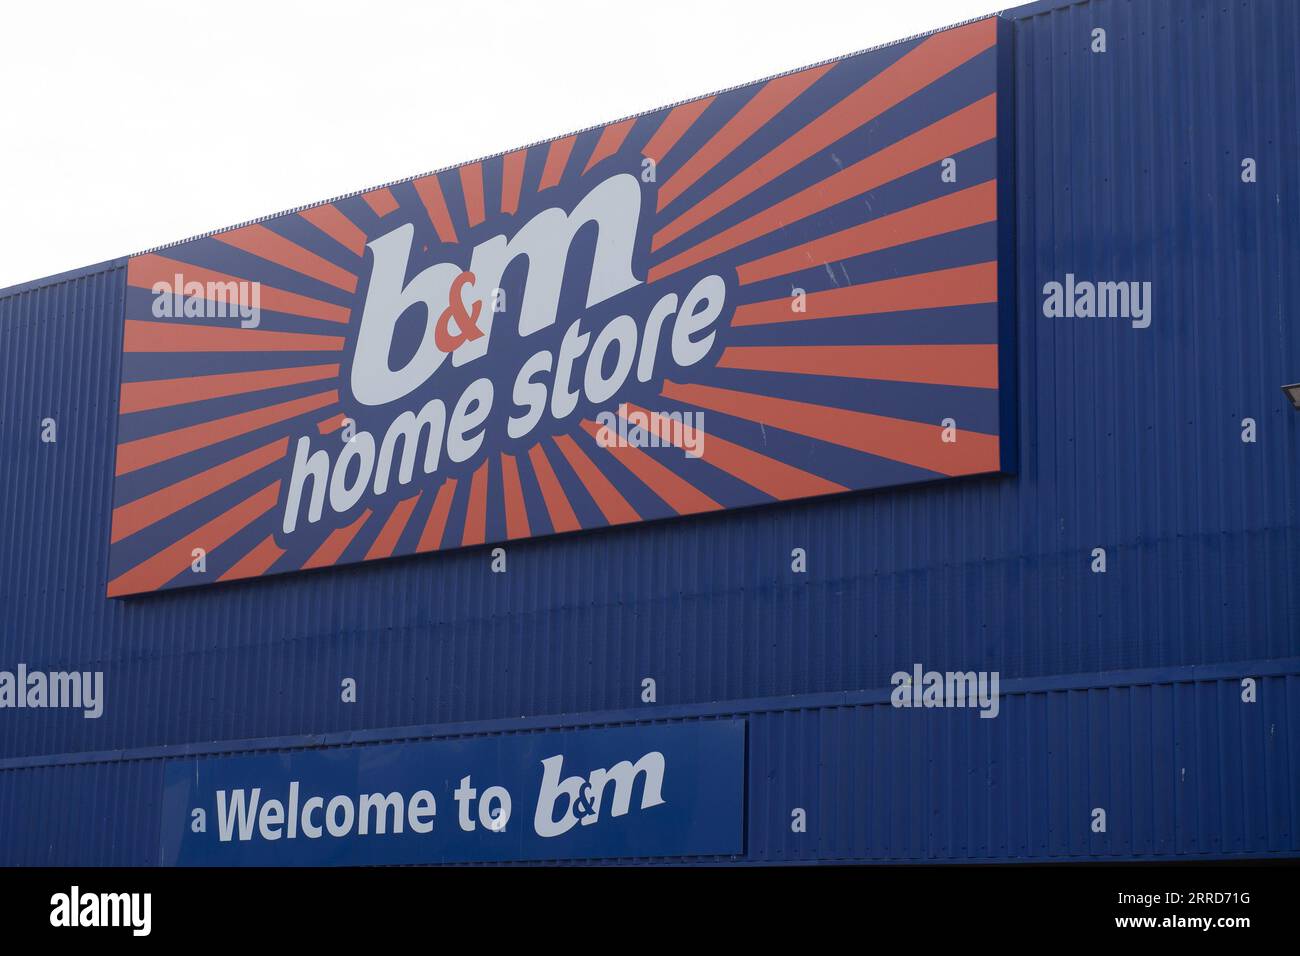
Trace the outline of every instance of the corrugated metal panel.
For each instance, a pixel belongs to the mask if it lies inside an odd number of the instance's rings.
[[[23,770],[0,771],[0,860],[5,865],[47,866],[72,865],[121,866],[151,866],[157,864],[163,762],[158,760],[106,762],[36,767]]]
[[[955,862],[1226,858],[1243,855],[1292,855],[1300,851],[1300,803],[1294,786],[1300,743],[1292,731],[1300,708],[1300,673],[1261,675],[1256,704],[1243,703],[1237,678],[1006,691],[996,719],[981,719],[970,709],[898,710],[882,694],[857,702],[817,700],[770,701],[757,711],[700,709],[675,721],[739,715],[749,719],[747,852],[737,862],[774,863],[829,861]],[[18,864],[147,865],[156,864],[163,757],[0,770],[0,859]],[[503,732],[501,727],[436,729],[425,736],[456,736]],[[635,722],[595,714],[588,720],[556,722],[600,726]],[[807,831],[793,832],[790,815],[796,807],[807,811]],[[1106,810],[1106,832],[1092,832],[1093,808]],[[375,743],[415,736],[376,735]],[[533,733],[545,723],[511,731]]]
[[[99,721],[64,712],[7,711],[0,725],[0,758],[633,708],[644,676],[655,677],[661,706],[881,688],[898,668],[995,669],[1007,680],[1152,667],[1181,680],[1188,666],[1300,655],[1297,420],[1277,386],[1300,379],[1300,344],[1289,313],[1300,271],[1300,196],[1291,174],[1300,145],[1300,9],[1288,0],[1096,0],[1036,6],[1016,22],[1020,474],[511,544],[508,574],[494,576],[481,549],[122,601],[103,600],[123,279],[120,261],[0,296],[0,483],[10,498],[0,531],[0,667],[105,669],[108,703]],[[1296,852],[1297,678],[1273,676],[1253,708],[1239,706],[1234,681],[1025,692],[989,722],[967,713],[900,714],[869,705],[766,711],[751,717],[751,858],[756,859],[1032,859]],[[158,760],[0,771],[0,857],[7,862],[153,862]],[[1154,282],[1155,320],[1145,331],[1114,321],[1043,319],[1041,288],[1065,276]],[[1095,838],[1079,820],[1105,800],[1114,808],[1108,834]],[[789,832],[788,808],[804,804],[821,823],[804,839]],[[808,549],[808,574],[789,573],[790,548]],[[359,703],[338,702],[342,677],[359,680]],[[1089,573],[1092,548],[1107,548],[1108,574]],[[37,440],[45,416],[58,419],[58,443]],[[1259,182],[1241,183],[1240,161],[1257,159]],[[96,794],[113,816],[77,816]],[[1093,28],[1107,29],[1108,53],[1089,51]],[[1258,421],[1257,443],[1239,440],[1244,417]]]
[[[1016,38],[1022,420],[1030,419],[1023,502],[1056,521],[1027,523],[1029,551],[1109,549],[1111,573],[1096,586],[1059,587],[1025,625],[1082,637],[1096,633],[1097,661],[1080,649],[1082,666],[1101,665],[1178,644],[1186,656],[1286,655],[1296,644],[1295,599],[1296,521],[1296,420],[1277,388],[1300,374],[1293,309],[1300,252],[1298,195],[1290,171],[1298,142],[1296,115],[1300,10],[1291,2],[1214,3],[1207,0],[1103,0],[1070,6],[1018,22]],[[1091,279],[1150,280],[1154,287],[1155,317],[1150,329],[1136,331],[1123,322],[1042,319],[1038,310],[1044,283],[1069,274]],[[1247,156],[1259,162],[1259,183],[1243,184],[1240,165]],[[1243,418],[1258,421],[1258,443],[1241,442]],[[1107,30],[1107,53],[1090,52],[1091,32]]]
[[[1300,809],[1292,783],[1300,754],[1292,729],[1299,681],[1291,675],[1262,678],[1259,704],[1242,704],[1240,681],[1231,680],[1103,687],[1006,694],[998,718],[985,720],[963,710],[898,711],[884,704],[763,714],[751,719],[750,860],[775,862],[791,860],[956,861],[1168,858],[1297,852]],[[794,806],[808,810],[808,834],[793,833],[789,817]],[[1095,807],[1106,811],[1106,832],[1091,830]]]
[[[1300,377],[1300,352],[1287,315],[1300,265],[1300,201],[1285,173],[1297,147],[1297,12],[1294,4],[1097,0],[1020,20],[1016,32],[1019,194],[1021,474],[739,512],[511,545],[509,573],[495,576],[482,549],[123,601],[103,600],[122,276],[116,267],[0,299],[2,483],[24,504],[8,511],[0,556],[1,663],[107,670],[107,713],[95,722],[68,713],[10,712],[0,724],[0,755],[10,756],[617,708],[636,705],[642,677],[655,677],[664,704],[880,687],[900,665],[998,668],[1006,678],[1293,656],[1300,633],[1296,420],[1276,386]],[[1155,281],[1156,320],[1143,332],[1115,322],[1046,320],[1038,313],[1042,283],[1066,274]],[[1242,154],[1258,158],[1261,182],[1247,187],[1236,173]],[[59,444],[41,445],[38,422],[48,413],[59,418]],[[339,680],[358,678],[360,702],[339,704]],[[1088,51],[1093,25],[1109,29],[1109,53]],[[808,574],[789,572],[790,548],[808,549]],[[1107,548],[1109,573],[1089,574],[1090,550]],[[1242,444],[1240,422],[1257,418],[1260,441]]]
[[[22,661],[36,668],[89,670],[115,668],[123,653],[101,595],[106,552],[103,533],[111,504],[111,489],[102,479],[113,471],[112,417],[115,412],[120,341],[119,322],[124,286],[124,260],[62,275],[41,286],[28,285],[0,299],[0,444],[0,483],[5,501],[0,530],[0,669],[12,671]],[[0,721],[0,753],[16,753],[25,734],[32,753],[82,749],[83,738],[58,727],[65,715],[48,714],[54,721],[28,720],[30,712],[5,710],[17,719]],[[46,419],[54,420],[55,442],[41,441]]]

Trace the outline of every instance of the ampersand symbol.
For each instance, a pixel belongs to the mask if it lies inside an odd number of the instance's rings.
[[[592,815],[594,811],[592,789],[590,784],[584,784],[581,788],[579,793],[573,802],[574,815],[579,818]]]
[[[450,287],[448,308],[442,312],[434,328],[435,345],[444,352],[450,353],[467,341],[478,339],[485,333],[476,326],[482,309],[482,300],[475,300],[467,313],[462,297],[463,286],[474,284],[475,278],[473,272],[465,271],[455,278]],[[451,332],[451,323],[454,318],[456,333]]]

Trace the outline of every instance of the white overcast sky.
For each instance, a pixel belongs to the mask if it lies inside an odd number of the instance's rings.
[[[457,3],[376,1],[69,2],[3,2],[0,11],[0,288],[334,196],[466,161],[1015,5],[997,0],[471,0]]]

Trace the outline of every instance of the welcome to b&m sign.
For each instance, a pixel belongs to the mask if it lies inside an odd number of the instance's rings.
[[[1006,164],[1000,144],[999,78],[1006,66],[999,21],[991,18],[474,163],[131,258],[128,270],[108,595],[119,595],[1005,469],[1007,396],[1000,331],[1006,316]]]

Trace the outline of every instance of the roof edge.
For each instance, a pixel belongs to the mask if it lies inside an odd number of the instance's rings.
[[[147,248],[97,264],[23,282],[0,290],[0,298],[107,270],[134,256],[157,252],[193,241],[300,212],[459,168],[465,165],[484,162],[515,152],[574,136],[709,97],[715,97],[755,84],[769,81],[850,57],[913,41],[992,17],[1020,20],[1072,6],[1088,4],[1094,0],[1035,0],[1027,4],[974,16],[930,30],[894,39],[794,68],[592,125],[576,130],[435,169],[372,185],[336,196],[281,210],[251,219],[222,226],[183,238]]]
[[[25,281],[0,289],[0,299],[2,299],[98,274],[125,266],[130,257],[121,256],[90,265],[76,268],[48,276]]]

